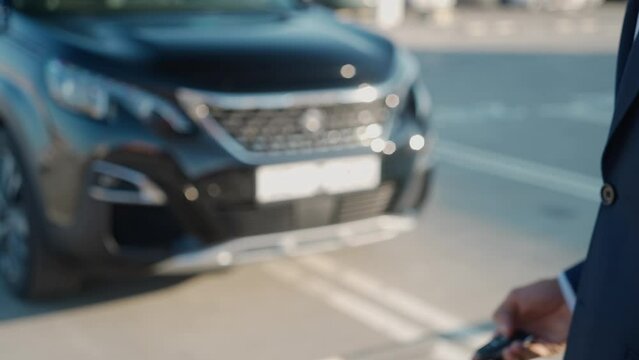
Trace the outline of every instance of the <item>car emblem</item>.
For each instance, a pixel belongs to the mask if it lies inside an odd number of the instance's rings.
[[[300,118],[300,125],[307,131],[313,133],[317,132],[323,129],[326,118],[325,112],[316,108],[312,108],[305,111]]]

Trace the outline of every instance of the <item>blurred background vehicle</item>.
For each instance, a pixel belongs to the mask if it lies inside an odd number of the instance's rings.
[[[364,8],[375,8],[378,4],[378,0],[316,0],[317,3],[324,5],[331,8],[338,9],[342,9],[349,8],[353,9]]]
[[[523,6],[533,10],[558,11],[574,11],[599,7],[606,1],[604,0],[504,0],[502,3],[508,5]]]
[[[571,12],[596,8],[604,4],[606,0],[315,0],[315,3],[323,5],[333,9],[337,9],[347,17],[353,17],[365,21],[374,22],[378,27],[386,28],[398,26],[409,16],[416,14],[426,19],[433,17],[437,19],[449,18],[454,10],[458,5],[462,7],[497,7],[504,6],[520,7],[536,11],[565,12]]]
[[[414,11],[421,13],[426,13],[426,14],[444,10],[454,8],[457,4],[457,0],[409,0],[409,8]]]

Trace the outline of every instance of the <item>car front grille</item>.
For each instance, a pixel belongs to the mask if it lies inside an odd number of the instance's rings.
[[[386,105],[384,98],[368,103],[345,104],[311,107],[299,107],[271,109],[231,110],[209,105],[208,111],[212,118],[237,142],[246,150],[256,153],[282,153],[347,148],[368,146],[373,139],[383,136],[390,124],[394,111]]]
[[[383,184],[378,188],[373,190],[350,194],[343,195],[341,199],[337,217],[338,223],[353,221],[381,215],[387,210],[395,192],[395,185],[391,181]]]
[[[206,223],[210,236],[211,241],[219,241],[241,237],[303,229],[343,223],[365,219],[382,215],[392,211],[392,205],[397,189],[395,181],[385,181],[378,188],[358,192],[334,195],[322,195],[310,198],[299,199],[263,205],[246,203],[242,200],[235,202],[231,200],[221,204],[217,199],[207,199],[205,205],[207,210]]]

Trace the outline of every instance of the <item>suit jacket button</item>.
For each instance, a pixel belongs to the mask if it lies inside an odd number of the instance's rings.
[[[601,194],[602,204],[606,206],[609,206],[613,204],[616,200],[616,193],[614,187],[610,184],[606,183],[602,188],[601,190]]]

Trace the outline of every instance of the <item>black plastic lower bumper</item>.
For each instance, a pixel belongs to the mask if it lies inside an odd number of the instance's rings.
[[[151,269],[153,265],[181,255],[232,244],[240,239],[303,231],[329,229],[340,224],[344,224],[391,215],[414,214],[420,210],[427,196],[431,181],[431,148],[426,148],[421,151],[399,150],[391,156],[384,156],[382,163],[382,181],[379,187],[371,190],[337,195],[328,195],[270,204],[260,204],[255,201],[255,167],[238,167],[215,173],[193,180],[188,179],[171,159],[157,154],[146,154],[117,152],[99,160],[132,170],[162,190],[166,196],[166,202],[154,204],[111,203],[92,197],[87,190],[82,204],[81,225],[58,233],[56,237],[64,250],[92,268],[147,269]],[[87,175],[86,186],[88,190],[97,182],[101,186],[113,186],[127,190],[135,190],[135,186],[102,179],[92,173]]]

